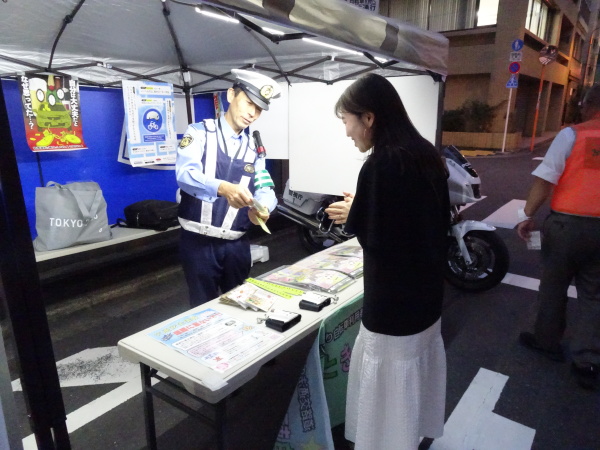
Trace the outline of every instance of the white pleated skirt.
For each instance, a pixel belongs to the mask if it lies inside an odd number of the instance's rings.
[[[437,438],[443,435],[445,408],[446,378],[446,357],[441,334],[441,319],[419,334],[407,336],[391,336],[371,332],[361,325],[352,353],[348,382],[345,433],[346,439],[355,443],[355,450],[417,450],[421,437]]]

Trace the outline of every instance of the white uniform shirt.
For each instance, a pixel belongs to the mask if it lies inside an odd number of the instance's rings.
[[[560,131],[556,136],[550,146],[542,162],[531,174],[556,185],[565,169],[567,159],[571,154],[576,138],[575,130],[569,127]]]

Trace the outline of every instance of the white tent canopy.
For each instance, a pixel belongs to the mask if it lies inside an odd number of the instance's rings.
[[[228,88],[232,80],[229,73],[232,68],[254,68],[282,82],[319,81],[329,84],[341,79],[353,79],[363,72],[379,69],[383,75],[398,75],[402,72],[446,75],[448,42],[443,36],[371,13],[340,0],[215,0],[198,2],[194,0],[35,0],[1,0],[0,5],[0,77],[14,76],[22,72],[52,71],[78,77],[83,84],[119,86],[122,79],[143,78],[169,82],[195,93]],[[202,8],[238,22],[226,22],[198,13]],[[334,49],[317,45],[307,39],[344,48]]]

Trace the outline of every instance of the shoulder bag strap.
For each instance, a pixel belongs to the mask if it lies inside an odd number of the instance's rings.
[[[92,220],[96,215],[99,207],[102,200],[102,194],[100,190],[95,191],[95,196],[89,211],[81,199],[76,192],[64,186],[62,187],[68,190],[72,193],[84,218],[86,223]]]

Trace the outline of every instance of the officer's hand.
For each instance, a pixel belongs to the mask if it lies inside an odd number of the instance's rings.
[[[217,194],[222,197],[226,198],[230,206],[239,209],[247,206],[251,206],[253,197],[248,188],[235,184],[224,181],[222,181],[218,188]]]
[[[535,224],[533,220],[534,219],[528,219],[521,222],[517,225],[517,232],[519,237],[526,242],[529,241],[531,233],[535,228]]]
[[[248,212],[248,216],[251,222],[256,225],[259,225],[257,218],[258,217],[259,217],[265,222],[269,219],[270,215],[267,213],[261,213],[255,208],[250,208]]]

